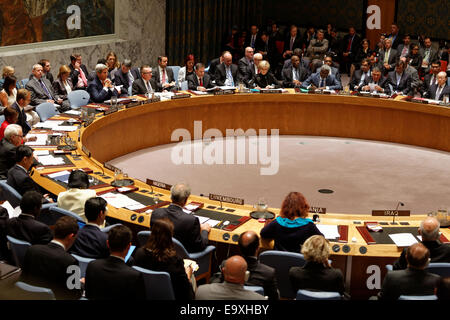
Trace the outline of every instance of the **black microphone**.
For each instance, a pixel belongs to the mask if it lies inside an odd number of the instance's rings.
[[[399,206],[404,206],[404,203],[399,201],[397,204],[395,211],[396,215],[393,216],[393,220],[392,224],[396,224],[395,221],[395,216],[398,215],[398,210]]]

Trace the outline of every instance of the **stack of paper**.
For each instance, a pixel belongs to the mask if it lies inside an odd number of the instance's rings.
[[[99,196],[101,197],[107,201],[108,203],[114,207],[119,208],[126,208],[130,210],[134,210],[138,209],[141,204],[142,207],[142,204],[134,200],[123,194],[110,192]]]
[[[36,141],[28,141],[24,144],[26,145],[31,146],[45,146],[47,143],[48,134],[31,134],[27,136],[30,137],[36,137]]]
[[[81,115],[81,111],[75,110],[70,110],[63,113],[65,113],[66,114],[75,115],[79,116],[77,115]]]
[[[72,132],[77,130],[79,128],[76,126],[56,126],[51,130],[57,131]]]
[[[52,155],[45,155],[41,156],[38,156],[37,159],[41,164],[45,166],[56,165],[64,165],[65,163],[63,158],[59,157],[55,157]]]
[[[48,120],[44,122],[40,122],[38,123],[33,127],[40,128],[53,129],[53,128],[58,126],[65,122],[63,121],[65,120],[57,120],[59,121],[52,120]]]
[[[60,181],[64,183],[68,183],[68,179],[70,175],[70,171],[66,170],[58,172],[57,172],[50,174],[46,175],[50,178],[55,180]]]
[[[389,236],[398,247],[408,247],[412,245],[413,244],[418,242],[416,238],[410,233],[399,233],[395,234],[389,234]]]
[[[340,234],[339,234],[337,225],[329,225],[317,224],[316,226],[326,239],[333,239],[340,238]]]

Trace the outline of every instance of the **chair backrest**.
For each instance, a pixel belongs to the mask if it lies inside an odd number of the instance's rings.
[[[0,183],[0,187],[2,190],[2,198],[10,203],[13,208],[15,208],[20,205],[20,200],[21,202],[22,197],[13,187],[7,184],[6,180],[1,180]]]
[[[169,273],[165,272],[154,271],[142,268],[137,266],[132,267],[143,274],[146,291],[146,296],[147,300],[175,300],[175,297],[170,276]]]
[[[286,298],[295,298],[297,293],[293,290],[289,276],[289,269],[294,266],[303,266],[306,262],[303,255],[299,253],[281,251],[273,250],[269,250],[261,253],[259,257],[261,263],[265,264],[274,268],[275,267],[278,286],[280,292],[280,296]]]
[[[27,84],[29,80],[29,78],[27,78],[20,80],[20,82],[21,88],[25,88],[25,87]]]
[[[82,106],[84,106],[88,104],[90,99],[90,95],[87,91],[83,90],[74,90],[68,94],[68,99],[70,103],[71,108],[74,109],[78,109]]]
[[[400,300],[437,300],[437,296],[435,295],[424,295],[420,296],[406,295],[402,295],[397,299]]]
[[[123,224],[118,223],[116,224],[115,224],[102,228],[101,227],[101,231],[106,233],[110,231],[113,228],[117,226],[121,225]]]
[[[14,262],[17,267],[22,267],[26,251],[31,245],[32,244],[26,241],[20,240],[11,236],[7,235],[7,239],[9,243],[10,250],[11,250]]]
[[[16,291],[17,290],[19,290],[20,294],[20,299],[23,300],[55,300],[54,292],[50,289],[41,287],[33,286],[23,282],[19,281],[18,280],[15,284]]]
[[[168,68],[171,68],[174,74],[174,78],[176,82],[177,87],[179,85],[178,80],[178,76],[179,70],[182,68],[179,66],[168,66]]]
[[[342,296],[337,292],[316,291],[315,291],[300,289],[297,293],[296,300],[341,300]]]
[[[72,253],[71,255],[78,260],[80,268],[80,276],[81,278],[85,277],[87,267],[89,263],[96,259],[90,258],[82,257],[78,255]]]
[[[182,243],[175,238],[172,238],[175,248],[177,255],[183,259],[187,259],[191,257],[185,248]]]
[[[181,81],[180,88],[180,89],[186,91],[184,90],[188,90],[188,81],[183,81],[182,83]]]
[[[430,263],[426,269],[426,271],[430,272],[431,273],[436,274],[442,277],[450,277],[450,263],[440,263],[434,262],[436,263]]]
[[[64,215],[72,217],[76,219],[77,221],[85,223],[85,220],[78,215],[70,211],[60,208],[56,206],[52,206],[54,207],[50,207],[49,211],[57,216],[61,217],[62,216]]]
[[[47,103],[43,103],[39,104],[36,108],[36,111],[38,114],[42,122],[43,122],[59,113],[54,104],[49,102],[45,102]]]
[[[263,297],[264,295],[264,288],[261,286],[256,286],[244,285],[244,289],[247,290],[255,292],[262,295]]]
[[[146,244],[151,233],[151,231],[141,231],[137,233],[137,242],[140,248]]]

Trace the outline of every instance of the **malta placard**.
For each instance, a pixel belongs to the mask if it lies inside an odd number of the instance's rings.
[[[244,199],[227,196],[222,195],[210,194],[209,195],[209,199],[211,200],[229,203],[233,204],[242,205],[244,204]]]

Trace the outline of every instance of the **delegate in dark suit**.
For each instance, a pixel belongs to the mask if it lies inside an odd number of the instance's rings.
[[[428,91],[427,96],[430,99],[438,100],[443,101],[444,94],[445,95],[450,96],[450,86],[446,84],[442,90],[439,95],[439,97],[436,97],[436,90],[437,92],[438,85],[434,84],[435,85],[432,85]]]
[[[115,86],[120,86],[120,85],[124,86],[122,88],[121,95],[128,95],[127,91],[130,86],[130,79],[129,74],[130,72],[133,77],[133,82],[138,79],[140,78],[140,73],[138,69],[136,68],[131,68],[129,72],[125,74],[123,73],[122,69],[119,69],[115,71],[114,82]]]
[[[77,234],[76,240],[70,249],[70,252],[83,257],[96,259],[109,257],[110,253],[109,249],[107,246],[108,233],[102,232],[99,227],[91,224],[86,224]]]
[[[41,192],[39,187],[28,174],[25,169],[17,164],[15,164],[8,172],[7,177],[8,175],[7,181],[8,185],[14,188],[19,194],[24,195],[28,191],[34,191]]]
[[[141,300],[145,299],[145,288],[142,274],[136,270],[128,266],[122,259],[115,256],[109,256],[108,258],[95,260],[89,263],[86,270],[86,282],[85,287],[86,297],[90,300]]]
[[[61,79],[59,78],[57,78],[53,83],[53,89],[55,94],[55,98],[58,99],[62,99],[64,100],[68,99],[68,94],[66,89]],[[74,87],[70,78],[67,78],[67,83],[70,87],[73,92]]]
[[[134,81],[132,87],[132,95],[146,94],[148,91],[143,79],[141,78]],[[154,92],[161,92],[163,87],[152,78],[149,81],[152,88]]]
[[[365,78],[370,78],[370,76],[365,75],[364,79],[361,79],[363,74],[363,72],[360,68],[359,70],[356,70],[353,74],[353,76],[349,84],[350,90],[355,90],[355,87],[358,86],[358,88],[361,87],[364,82]],[[370,75],[370,72],[369,73]]]
[[[97,103],[102,103],[107,100],[111,99],[112,96],[118,96],[118,92],[114,89],[110,90],[112,89],[105,90],[100,80],[97,75],[94,80],[90,82],[89,83],[87,90],[90,95],[90,101]]]
[[[391,48],[389,53],[388,62],[390,69],[388,70],[384,68],[384,63],[385,55],[388,53],[383,50],[380,53],[379,59],[378,66],[383,72],[385,74],[390,71],[395,69],[395,65],[397,61],[397,52],[396,50]]]
[[[187,77],[188,85],[188,89],[191,90],[197,90],[197,86],[198,88],[200,85],[197,75],[195,73],[188,76]],[[205,73],[202,80],[202,86],[207,89],[211,88],[215,87],[214,86],[210,77],[207,73]]]
[[[204,230],[200,232],[200,227],[199,220],[195,216],[186,214],[179,205],[171,204],[166,208],[157,208],[152,214],[151,219],[157,219],[166,217],[170,219],[174,225],[174,237],[181,242],[188,252],[200,252],[206,248],[208,241],[208,232]]]
[[[430,89],[433,84],[437,84],[437,75],[428,73],[428,74],[425,75],[424,78],[422,85],[422,93],[427,93]]]
[[[3,138],[0,142],[0,180],[6,180],[8,171],[15,165],[16,161],[16,146],[10,142],[5,138]]]
[[[430,262],[432,263],[441,262],[450,263],[450,244],[444,244],[439,241],[422,241],[422,244],[427,247],[430,252]],[[393,263],[393,270],[399,270],[406,269],[407,267],[406,254],[407,248],[404,248],[398,260]]]
[[[248,88],[248,82],[253,78],[254,72],[254,63],[250,62],[245,56],[239,60],[238,63],[238,77],[240,81],[242,81]]]
[[[434,274],[429,273],[424,270],[409,268],[404,270],[390,271],[385,276],[381,290],[378,294],[379,300],[397,300],[400,295],[433,295],[436,282],[439,280],[439,276]]]
[[[49,93],[48,95],[47,93],[41,85],[36,78],[33,77],[33,78],[29,80],[25,88],[29,91],[31,92],[31,100],[30,105],[35,106],[39,105],[39,104],[47,102],[47,100],[55,100],[56,102],[56,98],[52,85],[49,80],[42,77],[41,80],[43,82]]]
[[[283,82],[283,87],[288,88],[293,88],[296,86],[293,82],[294,78],[293,77],[293,69],[292,64],[291,66],[285,69],[283,69],[282,74]],[[297,69],[298,76],[298,80],[303,83],[308,77],[309,75],[309,71],[301,66]]]
[[[313,74],[312,74],[303,82],[302,87],[306,89],[311,85],[314,84],[318,89],[320,86],[321,80],[320,73],[318,72]],[[325,86],[329,87],[329,90],[341,90],[342,86],[341,85],[333,75],[328,75],[325,82]]]
[[[20,107],[17,102],[15,102],[10,106],[17,111],[18,115],[18,119],[16,123],[17,124],[21,126],[22,128],[23,135],[26,136],[27,134],[31,129],[30,125],[27,123],[26,118],[25,110],[23,108],[21,111]]]
[[[301,289],[339,292],[342,296],[344,293],[344,280],[342,272],[340,269],[330,268],[326,267],[321,263],[307,261],[303,267],[291,267],[289,271],[289,275],[294,293]]]
[[[79,299],[81,296],[81,291],[77,289],[70,290],[67,286],[67,281],[71,274],[66,272],[69,266],[78,266],[79,264],[75,258],[66,252],[62,246],[51,241],[48,245],[32,245],[27,251],[24,259],[23,272],[21,280],[27,283],[37,286],[49,288],[54,292],[56,299]]]
[[[209,66],[208,73],[210,76],[212,81],[216,80],[215,79],[215,73],[217,66],[221,63],[220,61],[220,57],[212,60],[211,61]]]
[[[376,82],[374,81],[372,77],[371,77],[364,79],[364,85],[359,87],[359,91],[362,91],[362,88],[365,86],[372,84],[377,85],[383,89],[385,91],[381,92],[389,95],[391,94],[391,89],[390,91],[389,83],[390,83],[388,79],[381,76],[379,80]]]
[[[38,244],[47,244],[53,239],[53,235],[49,227],[45,224],[36,220],[34,216],[27,214],[22,213],[17,217],[9,219],[7,226],[7,234],[17,239],[29,242],[33,245]]]
[[[158,84],[162,85],[161,81],[162,81],[160,74],[160,70],[158,65],[157,67],[153,68],[152,67],[153,73],[153,77]],[[174,81],[175,81],[175,79],[174,74],[172,69],[168,67],[166,67],[167,80],[169,84],[170,83]]]
[[[260,263],[256,257],[244,257],[247,263],[247,270],[250,271],[250,276],[245,285],[262,286],[264,289],[264,295],[268,296],[269,300],[279,300],[279,295],[277,285],[276,274],[275,269],[264,264]]]
[[[272,86],[275,88],[279,88],[281,87],[281,83],[275,77],[272,73],[268,72],[264,75],[261,73],[257,74],[254,78],[254,82],[253,86],[257,86],[263,89],[267,87],[268,86]]]
[[[407,93],[411,91],[411,86],[412,78],[405,72],[403,72],[399,80],[399,75],[395,72],[397,71],[393,71],[388,73],[388,79],[389,81],[393,91],[402,92],[404,95],[409,94]]]
[[[215,74],[216,84],[216,85],[220,86],[224,86],[227,78],[226,77],[226,70],[225,65],[226,64],[222,63],[217,66]],[[234,85],[237,86],[238,80],[238,66],[234,64],[231,64],[230,66],[233,79]]]

